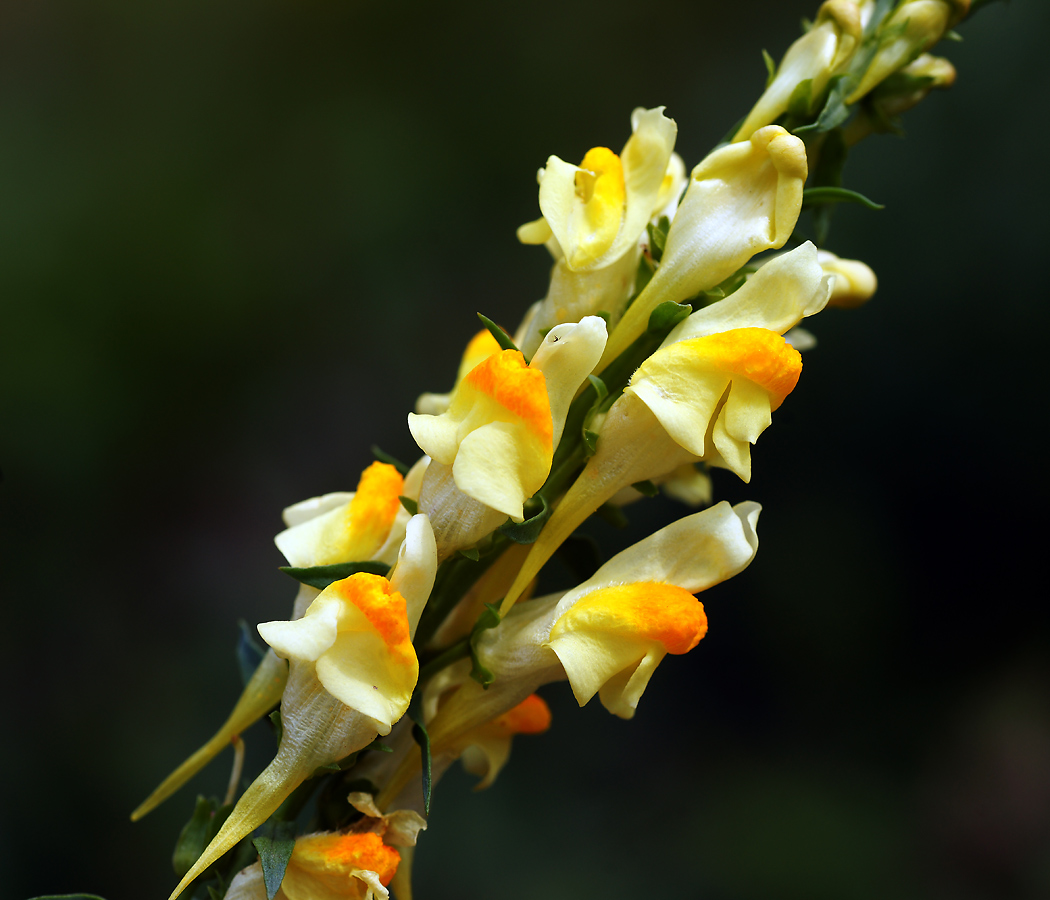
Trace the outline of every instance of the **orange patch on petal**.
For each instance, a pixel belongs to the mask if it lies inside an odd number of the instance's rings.
[[[543,372],[527,367],[520,351],[507,349],[489,357],[471,370],[464,380],[466,384],[489,396],[515,416],[521,419],[549,448],[553,446],[553,426],[545,379]]]
[[[493,720],[493,725],[498,726],[505,734],[536,734],[544,732],[550,727],[551,719],[551,714],[548,706],[543,699],[536,694],[532,694],[515,707]]]
[[[691,593],[675,585],[653,582],[640,582],[597,589],[583,597],[557,621],[551,632],[552,640],[565,631],[601,631],[631,635],[657,641],[671,654],[683,654],[694,648],[707,632],[707,619],[702,605]]]
[[[472,338],[463,354],[458,372],[458,380],[464,377],[479,364],[492,355],[500,352],[500,346],[488,329],[482,329]]]
[[[383,886],[388,885],[396,872],[400,861],[400,855],[397,850],[383,843],[379,835],[369,832],[357,834],[321,834],[304,837],[296,840],[290,863],[312,874],[325,875],[349,875],[354,868],[376,872]]]
[[[401,506],[399,498],[403,491],[403,478],[394,466],[376,461],[362,472],[355,496],[348,506],[346,516],[348,561],[370,559],[386,539]]]
[[[333,589],[344,599],[359,609],[382,638],[392,654],[416,660],[410,637],[406,602],[400,593],[392,588],[389,581],[384,577],[368,573],[357,573],[330,585],[329,589]]]
[[[776,410],[797,384],[802,368],[801,354],[780,335],[768,329],[751,327],[730,330],[680,342],[683,347],[688,347],[706,362],[732,375],[743,376],[764,389],[770,394],[772,410]]]

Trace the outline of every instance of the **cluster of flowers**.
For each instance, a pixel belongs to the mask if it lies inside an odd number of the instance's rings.
[[[379,460],[363,471],[355,492],[330,494],[288,507],[276,542],[301,584],[290,619],[258,626],[268,648],[226,725],[136,811],[135,818],[155,807],[254,722],[279,705],[277,756],[242,795],[194,831],[200,844],[185,862],[175,897],[270,819],[270,837],[255,843],[261,858],[219,882],[228,899],[382,897],[410,898],[409,867],[433,783],[457,758],[488,786],[506,761],[513,735],[544,731],[551,715],[536,689],[566,679],[581,706],[595,695],[614,714],[629,719],[661,659],[696,647],[708,625],[696,595],[745,569],[757,551],[758,504],[710,504],[709,467],[722,467],[750,481],[751,449],[799,379],[807,334],[795,326],[827,305],[857,306],[876,290],[871,269],[796,240],[786,253],[755,255],[788,247],[805,201],[826,224],[827,204],[860,197],[839,187],[845,148],[867,134],[892,127],[893,117],[954,77],[951,65],[924,52],[969,10],[968,0],[830,0],[771,74],[766,90],[737,130],[689,173],[673,150],[677,128],[662,108],[634,110],[631,135],[619,154],[597,146],[576,166],[552,155],[539,174],[540,218],[518,229],[521,242],[545,245],[554,257],[549,293],[529,310],[513,337],[490,325],[469,343],[450,394],[423,394],[407,424],[423,455],[410,469]],[[612,558],[570,590],[533,598],[538,572],[581,523],[597,511],[614,509],[659,489],[702,510],[683,517]],[[293,822],[305,790],[328,784],[322,831],[301,837],[273,825]]]

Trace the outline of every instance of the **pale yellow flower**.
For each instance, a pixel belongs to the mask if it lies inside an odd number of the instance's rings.
[[[850,60],[863,32],[858,0],[827,0],[821,6],[812,28],[792,44],[785,54],[773,78],[734,136],[733,141],[747,140],[758,128],[773,122],[786,111],[793,93],[800,83],[809,80],[811,97],[818,97],[823,93],[831,77],[844,69]]]
[[[669,230],[661,262],[652,279],[628,309],[610,336],[598,368],[604,368],[646,330],[651,312],[663,301],[681,302],[719,284],[761,250],[780,248],[790,237],[801,208],[803,186],[808,172],[804,143],[778,126],[770,125],[756,131],[749,140],[720,147],[693,169],[688,187]]]
[[[851,105],[868,93],[892,73],[904,67],[940,40],[948,29],[965,17],[969,10],[971,0],[904,0],[882,24],[880,32],[883,36],[879,48],[858,84],[845,100]]]

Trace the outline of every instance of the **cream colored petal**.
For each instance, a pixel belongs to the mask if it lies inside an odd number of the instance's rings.
[[[626,669],[633,670],[638,664],[640,656],[646,655],[646,651],[639,649],[639,642],[632,637],[599,633],[582,632],[569,632],[549,642],[549,646],[558,657],[566,671],[575,697],[580,706],[586,705],[607,681]]]
[[[653,646],[635,666],[629,666],[607,680],[599,689],[599,697],[602,704],[608,711],[621,718],[630,719],[635,713],[637,705],[653,673],[666,654],[658,646]]]
[[[419,514],[411,518],[406,529],[404,540],[399,551],[397,563],[389,577],[391,587],[405,598],[410,634],[414,636],[418,621],[433,588],[437,567],[437,549],[433,529],[426,514]]]
[[[715,421],[712,430],[713,452],[708,452],[707,461],[710,466],[727,469],[733,472],[745,483],[749,483],[751,475],[751,466],[750,445],[748,441],[736,438],[727,431],[725,419],[725,410],[723,409]]]
[[[697,458],[705,455],[705,438],[709,425],[730,383],[730,376],[718,369],[685,367],[674,353],[651,357],[639,371],[625,392],[624,397],[633,396],[646,405],[656,417],[664,430],[675,442]]]
[[[828,251],[820,250],[818,254],[818,259],[825,273],[831,276],[831,294],[828,305],[843,308],[855,308],[860,306],[873,296],[877,288],[877,277],[871,268],[859,260],[843,259]]]
[[[424,477],[419,499],[419,508],[428,515],[435,535],[439,563],[459,549],[473,546],[479,540],[489,534],[507,520],[507,514],[492,508],[464,492],[457,486],[453,473],[453,467],[432,461]]]
[[[819,260],[819,251],[808,241],[793,250],[778,256],[763,265],[739,288],[727,297],[694,312],[669,333],[664,345],[742,327],[761,327],[783,334],[803,319],[822,310],[827,303],[831,287]]]
[[[424,455],[412,465],[405,477],[403,488],[405,492],[403,496],[413,499],[418,500],[421,490],[423,478],[431,460],[428,456]]]
[[[453,474],[457,485],[463,492],[518,522],[523,520],[522,505],[542,484],[549,472],[550,460],[536,443],[523,438],[522,429],[506,422],[492,422],[474,430],[462,439],[453,466]]]
[[[474,743],[465,748],[460,758],[464,769],[469,773],[482,779],[474,787],[475,791],[485,789],[491,785],[509,757],[512,737],[508,735],[497,736],[481,734],[476,737]]]
[[[407,708],[415,682],[415,672],[408,670],[390,655],[381,637],[372,630],[362,614],[356,612],[360,619],[354,631],[341,631],[332,646],[316,662],[317,677],[326,690],[347,706],[374,720],[381,735],[388,734],[394,722],[402,716]],[[357,609],[350,607],[346,610],[348,618],[354,615]]]
[[[432,459],[449,466],[453,465],[458,447],[458,423],[447,415],[420,415],[410,413],[408,417],[409,429],[418,446]]]
[[[319,596],[310,606],[303,617],[292,621],[274,621],[260,624],[257,629],[261,637],[280,657],[305,661],[315,661],[334,645],[343,615],[343,605],[338,599],[328,596]]]
[[[685,517],[663,528],[611,558],[588,580],[565,594],[558,604],[556,615],[560,615],[572,607],[578,600],[597,589],[632,582],[656,582],[674,584],[692,593],[703,591],[739,573],[749,565],[757,551],[758,539],[755,528],[761,507],[749,501],[732,506],[724,500],[710,508]]]
[[[407,526],[412,517],[408,510],[403,507],[398,509],[388,534],[384,542],[373,555],[372,559],[390,566],[394,565],[397,560],[399,551],[405,536]],[[410,496],[406,494],[402,496]]]
[[[292,567],[308,567],[319,564],[318,560],[331,554],[334,543],[332,539],[333,534],[343,534],[343,526],[350,499],[338,505],[330,506],[323,511],[309,517],[281,532],[275,537],[274,542]],[[327,497],[343,496],[352,499],[354,494],[333,495]]]
[[[744,378],[738,378],[733,381],[723,412],[727,432],[737,439],[753,444],[761,434],[771,423],[771,412],[769,395],[763,388]]]
[[[238,872],[234,877],[225,895],[224,900],[267,900],[267,895],[265,883],[260,862],[256,863]]]
[[[599,367],[606,366],[644,332],[651,312],[663,301],[681,302],[720,283],[760,251],[781,247],[791,235],[801,208],[803,186],[808,172],[804,143],[778,126],[769,125],[756,131],[749,141],[720,146],[693,170],[689,185],[669,231],[661,262],[651,281],[631,305],[611,335]]]
[[[517,229],[517,236],[519,241],[524,244],[537,245],[545,244],[552,237],[553,233],[545,218],[542,217],[538,219],[524,224]]]
[[[605,321],[598,316],[587,316],[578,323],[568,323],[556,326],[544,337],[529,366],[539,369],[545,376],[553,424],[553,447],[557,447],[561,437],[569,407],[579,388],[601,357],[607,338]]]
[[[813,333],[800,326],[795,326],[787,331],[784,335],[785,341],[801,353],[814,349],[817,345],[817,338]]]
[[[303,523],[335,508],[344,506],[352,500],[355,492],[334,492],[302,501],[284,509],[282,513],[282,518],[286,525],[290,528]]]

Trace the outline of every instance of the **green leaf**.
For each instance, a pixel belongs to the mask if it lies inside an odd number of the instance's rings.
[[[206,846],[208,829],[212,816],[218,805],[216,800],[198,794],[193,814],[181,831],[174,850],[172,861],[176,876],[181,879],[202,854]]]
[[[673,301],[664,301],[655,308],[650,315],[647,330],[650,335],[668,331],[689,316],[693,311],[691,306],[687,304],[680,304]]]
[[[761,52],[762,56],[767,72],[767,77],[765,87],[768,88],[775,78],[777,67],[775,62],[771,55],[763,48]]]
[[[378,460],[393,466],[397,469],[402,476],[406,475],[409,471],[409,467],[398,459],[387,453],[377,446],[373,444],[370,449],[373,456]]]
[[[294,822],[276,821],[271,820],[261,827],[258,834],[252,838],[252,842],[259,854],[268,900],[272,900],[280,888],[286,869],[294,848],[296,827]]]
[[[272,724],[275,730],[275,734],[278,745],[280,745],[283,735],[283,721],[281,716],[280,709],[275,709],[268,717]]]
[[[789,98],[787,109],[788,115],[800,119],[808,119],[812,114],[811,109],[814,99],[812,92],[812,79],[805,79],[797,84]]]
[[[476,562],[480,560],[480,554],[477,547],[470,547],[468,548],[463,548],[458,551],[461,556]]]
[[[584,445],[588,456],[593,456],[596,452],[596,447],[599,436],[598,432],[585,428],[582,433]]]
[[[536,494],[529,503],[539,500],[542,508],[529,518],[524,519],[521,523],[506,522],[498,529],[502,534],[519,544],[529,544],[535,542],[544,526],[552,513],[552,509],[543,494]]]
[[[422,769],[422,786],[424,805],[424,814],[429,816],[432,787],[432,764],[430,739],[424,723],[417,694],[417,698],[410,707],[408,714],[414,724],[412,731],[413,738],[420,748]]]
[[[498,605],[486,603],[485,609],[479,616],[477,621],[472,629],[469,639],[470,655],[472,662],[470,677],[486,688],[494,681],[495,675],[479,661],[476,650],[476,644],[483,632],[499,625],[501,618]]]
[[[805,188],[803,194],[803,208],[822,205],[847,202],[859,204],[870,210],[880,210],[885,208],[883,204],[879,204],[857,192],[840,187],[828,186]]]
[[[632,484],[631,486],[645,496],[650,497],[658,496],[659,491],[656,485],[650,480],[644,480]]]
[[[489,318],[480,313],[477,313],[478,317],[495,339],[502,349],[518,350],[519,349],[509,335]]]
[[[358,561],[341,563],[324,566],[305,567],[301,568],[288,566],[279,567],[280,571],[303,583],[321,590],[325,589],[332,583],[360,572],[378,575],[385,577],[389,571],[389,566],[375,561]]]
[[[670,219],[666,216],[662,216],[657,224],[650,223],[646,225],[649,238],[650,255],[652,259],[658,262],[662,259],[662,254],[665,248],[667,235],[670,227]]]
[[[393,748],[377,740],[375,740],[369,745],[370,749],[377,750],[381,752],[388,753],[394,752]]]
[[[849,117],[850,107],[844,102],[852,88],[853,80],[844,75],[833,77],[829,83],[830,87],[824,106],[814,122],[794,129],[795,135],[817,134],[829,131],[840,125]]]
[[[410,515],[415,516],[418,512],[418,503],[417,501],[405,496],[399,496],[399,500],[402,505]]]
[[[631,300],[642,292],[652,278],[655,272],[655,266],[651,259],[650,259],[643,254],[640,258],[636,274],[635,281],[634,296]],[[630,300],[627,305],[630,306]]]

